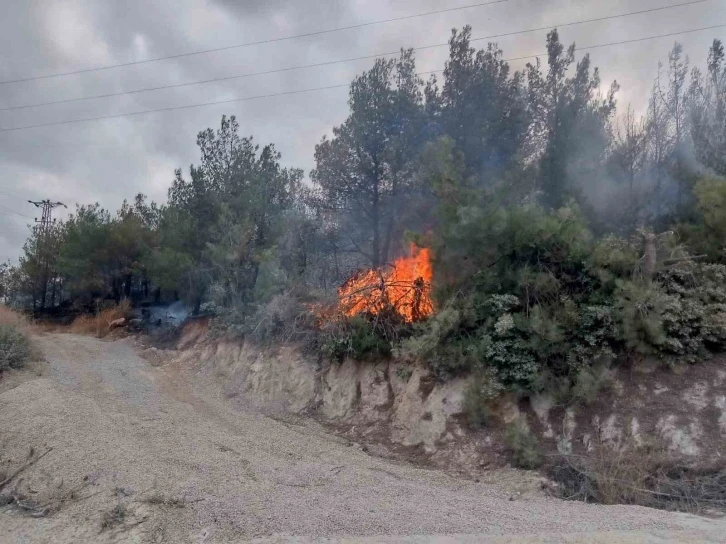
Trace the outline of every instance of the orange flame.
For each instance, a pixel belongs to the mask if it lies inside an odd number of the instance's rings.
[[[432,314],[434,310],[431,295],[431,284],[433,273],[429,249],[411,245],[411,257],[404,257],[397,259],[389,270],[380,270],[374,269],[358,272],[344,283],[338,290],[342,310],[345,315],[352,316],[363,313],[378,314],[387,309],[393,309],[408,323],[422,319]]]

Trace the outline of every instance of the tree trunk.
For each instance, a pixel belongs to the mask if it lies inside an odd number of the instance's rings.
[[[53,278],[52,288],[51,297],[51,307],[55,307],[56,287],[56,277],[54,273]]]
[[[373,183],[372,218],[373,236],[372,259],[372,266],[376,268],[380,267],[382,263],[381,258],[380,221],[380,187],[378,159],[374,159]]]
[[[132,274],[128,274],[125,276],[124,285],[124,295],[127,299],[131,297],[131,290],[133,278]]]
[[[657,258],[656,243],[656,236],[652,233],[647,233],[645,236],[644,251],[644,257],[643,274],[646,279],[650,281],[653,277],[655,272]]]

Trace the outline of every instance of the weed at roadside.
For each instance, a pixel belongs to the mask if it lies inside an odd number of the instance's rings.
[[[23,367],[30,358],[31,354],[31,344],[28,337],[14,326],[9,324],[0,324],[0,372],[11,369],[17,369]]]
[[[507,429],[506,438],[507,443],[512,453],[512,459],[515,465],[519,468],[532,470],[537,468],[541,465],[542,459],[539,449],[539,445],[536,437],[524,421],[518,420]]]
[[[627,504],[697,513],[716,509],[726,511],[726,465],[714,466],[697,466],[671,457],[665,448],[651,445],[638,446],[630,444],[618,450],[604,444],[598,444],[593,451],[585,455],[563,455],[547,470],[557,485],[557,494],[563,499],[605,504]]]
[[[115,507],[103,514],[101,522],[101,531],[104,531],[124,523],[128,514],[128,510],[126,506],[120,503],[118,503]]]
[[[141,502],[151,505],[165,506],[169,507],[180,508],[186,508],[186,503],[183,499],[169,496],[163,494],[159,492],[157,492],[141,500]]]

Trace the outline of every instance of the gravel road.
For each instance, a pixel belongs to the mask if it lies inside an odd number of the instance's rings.
[[[42,374],[0,391],[0,469],[10,471],[28,458],[30,446],[37,455],[52,446],[52,451],[23,473],[21,483],[10,486],[35,504],[54,504],[59,511],[37,519],[12,507],[0,508],[0,542],[24,543],[139,542],[201,543],[234,542],[492,542],[501,543],[588,542],[723,542],[726,522],[635,507],[609,507],[563,502],[533,493],[513,494],[511,484],[479,483],[370,456],[361,447],[329,434],[315,422],[296,418],[272,418],[256,413],[235,411],[223,396],[201,395],[186,378],[165,367],[153,367],[135,353],[132,340],[106,341],[66,334],[44,334],[37,339],[49,362]]]

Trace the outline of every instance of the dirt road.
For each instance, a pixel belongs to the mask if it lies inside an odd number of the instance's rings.
[[[369,456],[361,447],[329,434],[315,422],[293,418],[277,418],[233,410],[229,401],[221,396],[195,394],[186,380],[164,368],[155,368],[135,354],[132,340],[108,342],[74,335],[50,334],[37,339],[49,362],[42,375],[0,390],[0,468],[9,472],[27,459],[32,446],[34,457],[52,447],[52,451],[23,473],[21,481],[10,486],[35,504],[59,506],[54,514],[35,518],[13,506],[0,508],[0,541],[18,543],[53,542],[195,542],[397,542],[723,542],[726,522],[632,507],[607,507],[562,502],[533,493],[512,496],[512,487],[470,481]]]

